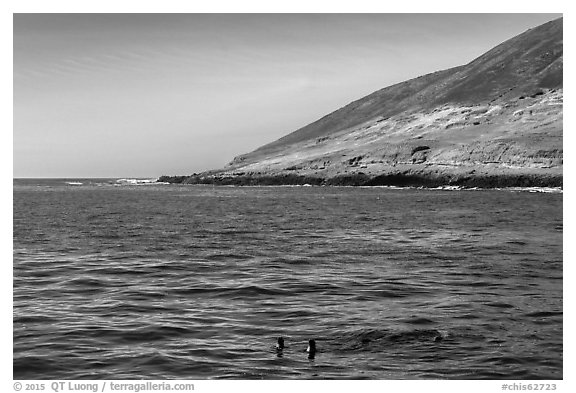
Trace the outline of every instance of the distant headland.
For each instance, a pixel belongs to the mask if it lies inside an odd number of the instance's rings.
[[[231,185],[292,185],[409,186],[436,187],[446,185],[465,187],[563,187],[563,19],[561,18],[529,30],[501,44],[465,65],[429,74],[382,89],[349,104],[300,129],[254,151],[237,157],[224,168],[186,176],[161,176],[158,181],[171,183]]]

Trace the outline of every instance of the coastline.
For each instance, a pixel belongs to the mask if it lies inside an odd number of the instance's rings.
[[[563,173],[551,172],[542,173],[526,171],[495,173],[486,173],[472,174],[468,172],[462,173],[424,173],[416,171],[405,171],[403,172],[390,172],[379,174],[355,173],[347,173],[334,176],[326,176],[307,174],[279,173],[272,174],[258,173],[239,174],[227,173],[204,173],[187,176],[162,176],[157,179],[159,183],[182,184],[200,184],[230,186],[268,186],[291,185],[336,186],[389,186],[435,188],[441,187],[482,188],[486,189],[522,187],[563,188]]]

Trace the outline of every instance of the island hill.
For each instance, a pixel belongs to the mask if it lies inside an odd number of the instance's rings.
[[[466,65],[429,74],[382,89],[349,104],[302,128],[252,152],[235,158],[225,168],[187,176],[162,176],[159,181],[175,183],[236,185],[277,185],[281,184],[435,186],[450,185],[468,187],[512,187],[525,186],[562,187],[563,146],[563,22],[561,18],[529,30],[499,45]]]

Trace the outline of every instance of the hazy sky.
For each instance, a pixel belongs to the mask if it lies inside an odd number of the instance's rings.
[[[14,177],[156,177],[162,174],[185,174],[221,167],[238,155],[277,139],[359,98],[383,87],[431,72],[467,63],[506,39],[560,16],[553,14],[228,14],[14,14],[14,116],[13,149]]]

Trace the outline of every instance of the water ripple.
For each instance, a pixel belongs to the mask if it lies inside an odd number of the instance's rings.
[[[14,365],[14,379],[163,379],[167,378],[268,379],[412,379],[421,378],[484,379],[562,379],[563,350],[562,255],[562,194],[352,188],[224,187],[122,186],[84,181],[82,185],[14,186]],[[319,349],[313,362],[306,357],[308,339],[315,338]],[[286,347],[280,354],[273,348],[278,336],[285,337]]]

